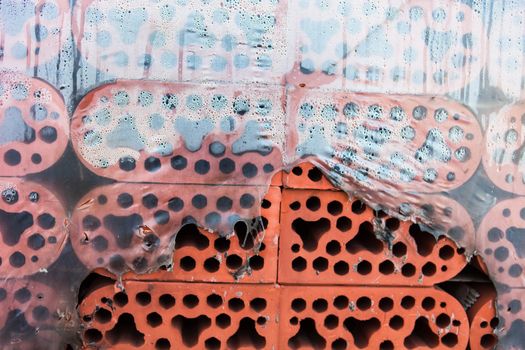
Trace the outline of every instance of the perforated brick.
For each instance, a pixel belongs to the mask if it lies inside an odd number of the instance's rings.
[[[417,224],[401,221],[372,210],[358,200],[349,199],[344,192],[284,189],[282,197],[281,208],[281,226],[278,279],[280,283],[322,284],[405,285],[430,285],[449,279],[458,273],[466,264],[466,259],[451,240],[442,236],[438,241],[430,234],[421,230]]]
[[[313,163],[305,162],[295,166],[288,172],[283,172],[283,186],[288,188],[305,189],[312,189],[335,190],[335,188],[318,168]]]
[[[480,284],[475,284],[474,289],[478,295],[477,299],[473,305],[466,310],[470,321],[470,332],[469,343],[471,349],[493,349],[497,343],[498,338],[494,331],[498,327],[499,321],[496,315],[496,294],[493,287]]]
[[[113,285],[96,290],[87,296],[80,304],[79,311],[84,327],[82,338],[84,345],[90,348],[128,349],[131,347],[141,349],[277,349],[278,325],[278,288],[270,285],[234,285],[161,282],[152,283],[133,281],[128,281],[123,283],[124,291],[116,290]]]

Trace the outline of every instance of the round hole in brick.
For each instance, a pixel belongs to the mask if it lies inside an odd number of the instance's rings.
[[[151,303],[151,297],[150,293],[146,292],[140,292],[136,294],[136,302],[140,305],[145,306]]]
[[[395,350],[393,342],[389,340],[384,340],[380,345],[379,350]]]
[[[315,196],[311,196],[313,197],[308,198],[306,202],[306,205],[308,209],[312,211],[316,211],[320,209],[321,203],[319,198]]]
[[[162,324],[162,320],[163,322],[161,315],[156,312],[152,312],[148,314],[146,318],[147,320],[148,325],[149,325],[152,327],[157,327]]]
[[[261,270],[264,266],[264,259],[263,257],[259,255],[256,255],[249,258],[249,265],[251,269],[256,271]]]
[[[183,303],[186,307],[191,308],[192,308],[196,307],[199,303],[199,299],[196,295],[192,294],[188,294],[183,297]]]
[[[390,327],[395,330],[398,330],[402,328],[404,324],[404,322],[403,318],[398,315],[395,315],[390,319],[389,324]]]
[[[314,182],[318,182],[321,181],[323,175],[321,171],[317,167],[313,167],[308,171],[308,175],[307,175],[310,180]]]
[[[208,295],[207,300],[207,305],[213,308],[217,308],[223,304],[223,300],[221,296],[215,293],[213,294]]]
[[[447,304],[445,303],[447,302],[441,302],[440,305],[441,308],[445,308]]]
[[[414,276],[416,269],[414,265],[410,263],[406,263],[402,268],[401,271],[403,276],[408,277]]]
[[[289,205],[290,209],[294,210],[295,211],[299,210],[301,207],[301,203],[299,201],[295,201],[293,202]]]
[[[184,256],[180,261],[180,266],[182,270],[187,271],[191,271],[196,268],[196,263],[194,259],[193,258],[189,256]]]
[[[351,208],[353,213],[357,214],[361,214],[366,210],[366,206],[362,201],[358,200],[357,200],[352,203],[352,207]]]
[[[239,298],[233,298],[228,301],[228,308],[235,312],[242,311],[240,310],[244,309],[245,305],[243,300]]]
[[[338,275],[344,275],[348,274],[349,270],[349,264],[344,261],[338,261],[334,266],[333,268],[335,273]]]
[[[358,309],[363,311],[368,310],[371,306],[371,299],[365,296],[358,298],[356,302],[356,305]]]
[[[228,255],[228,257],[226,259],[226,264],[228,268],[233,269],[237,269],[241,267],[243,262],[242,258],[239,256],[235,254],[231,254],[233,255]]]
[[[441,328],[445,328],[449,326],[451,322],[451,321],[450,317],[446,314],[445,313],[441,313],[436,319],[436,325]]]
[[[337,229],[343,232],[345,232],[351,229],[352,225],[352,221],[348,217],[344,216],[337,218],[336,225]]]
[[[328,307],[328,304],[326,300],[321,298],[320,299],[316,299],[312,304],[312,306],[315,311],[320,313],[326,311]]]
[[[390,218],[385,221],[385,225],[387,229],[391,231],[395,231],[399,229],[400,223],[400,221],[396,218]]]
[[[379,307],[381,311],[387,312],[393,309],[394,303],[392,299],[388,297],[384,297],[380,299],[379,303]]]
[[[222,313],[217,316],[215,320],[217,326],[223,329],[224,329],[230,326],[231,324],[231,320],[230,316],[224,313]]]
[[[363,260],[357,264],[357,272],[362,275],[368,275],[372,270],[372,266],[370,262],[366,260]]]
[[[261,316],[259,317],[258,317],[256,322],[257,322],[258,325],[262,325],[266,324],[267,320],[266,317]]]
[[[455,250],[454,248],[449,245],[445,245],[439,249],[439,257],[444,260],[448,260],[450,259],[454,256]]]
[[[413,308],[415,304],[415,298],[411,296],[404,296],[401,301],[401,305],[403,308],[408,310],[409,309]]]
[[[175,299],[172,295],[168,294],[162,294],[159,298],[159,304],[162,308],[167,309],[168,309],[174,306],[175,304]]]
[[[292,309],[296,312],[302,312],[306,307],[306,302],[304,299],[300,298],[297,298],[293,300],[291,305]]]
[[[335,216],[341,214],[343,207],[341,203],[341,202],[335,200],[330,202],[329,202],[327,206],[327,209],[330,214]]]
[[[334,299],[333,304],[336,308],[342,310],[348,307],[349,305],[349,299],[345,296],[342,295],[338,296]]]
[[[339,322],[339,321],[338,317],[332,314],[330,314],[325,318],[324,323],[325,328],[330,329],[334,329],[338,326]]]
[[[498,327],[499,323],[499,318],[497,317],[493,317],[490,322],[490,326],[494,329],[496,329]]]
[[[266,300],[262,298],[255,298],[250,301],[250,307],[254,310],[258,312],[261,312],[266,308],[267,304]]]
[[[110,321],[112,317],[112,313],[108,310],[104,308],[101,308],[97,310],[94,315],[96,321],[100,323],[106,323]]]
[[[292,169],[292,173],[297,176],[301,176],[303,172],[302,168],[298,166],[297,166]]]
[[[123,292],[119,292],[114,295],[113,300],[116,305],[121,307],[126,305],[128,302],[128,295]]]
[[[86,322],[90,322],[92,321],[92,317],[89,315],[84,315],[82,318],[83,321]]]
[[[297,325],[299,321],[298,322],[298,318],[294,316],[295,317],[290,318],[289,323],[292,325]]]
[[[461,323],[459,320],[453,320],[452,323],[453,326],[458,327],[462,324]]]
[[[307,263],[305,259],[301,257],[296,257],[292,262],[292,269],[295,271],[300,272],[305,270],[307,265]]]
[[[205,340],[205,348],[208,350],[219,350],[221,346],[221,344],[220,340],[214,337],[212,337]]]
[[[393,273],[395,269],[395,267],[392,261],[388,260],[385,260],[379,264],[379,272],[385,275],[389,275]]]
[[[317,271],[326,271],[328,268],[328,261],[326,258],[322,257],[316,257],[318,258],[314,259],[312,264],[313,268]]]
[[[347,344],[346,340],[342,339],[343,338],[339,338],[332,342],[332,350],[343,350],[347,349]]]
[[[423,300],[421,306],[422,304],[423,309],[427,310],[425,311],[429,311],[433,309],[434,309],[435,305],[435,300],[431,297],[425,297]]]
[[[204,263],[204,269],[209,272],[216,272],[218,271],[220,267],[220,263],[215,257],[211,257],[211,258],[206,259]]]
[[[436,265],[433,263],[429,261],[422,267],[422,271],[423,275],[428,276],[433,276],[436,272]]]
[[[99,330],[93,328],[86,330],[84,333],[84,338],[86,343],[96,343],[102,340],[102,334]]]
[[[167,350],[171,348],[171,345],[168,339],[164,338],[160,338],[156,341],[155,345],[155,349],[158,350]]]
[[[300,251],[300,245],[298,244],[293,244],[291,248],[292,252],[296,253]]]
[[[445,265],[443,265],[442,267],[441,265],[441,270],[442,272],[446,272],[448,269],[449,268]]]
[[[461,247],[456,249],[457,254],[461,255],[465,253],[465,248]]]
[[[261,207],[264,209],[268,209],[270,208],[272,204],[269,200],[265,199],[263,199],[261,203]]]
[[[402,257],[406,255],[407,253],[407,247],[404,243],[400,242],[396,242],[392,248],[392,252],[394,256],[398,257]]]
[[[326,244],[326,252],[330,255],[334,256],[340,253],[341,249],[341,245],[338,241],[334,240],[331,241]]]
[[[497,337],[493,334],[486,334],[482,336],[480,342],[481,347],[485,348],[486,349],[492,349],[496,346],[497,342]]]
[[[458,338],[456,334],[451,333],[447,333],[446,335],[441,338],[441,342],[446,346],[450,348],[452,348],[457,345],[458,341]]]
[[[482,328],[486,328],[488,326],[488,322],[487,321],[483,321],[480,323],[480,327]]]
[[[214,242],[214,247],[217,251],[222,253],[227,251],[230,247],[230,241],[224,237],[219,237],[221,238],[217,238]]]

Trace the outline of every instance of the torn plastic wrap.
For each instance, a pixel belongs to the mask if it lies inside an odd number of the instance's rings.
[[[92,0],[11,0],[0,2],[0,186],[0,246],[0,298],[7,311],[0,320],[0,340],[5,348],[32,348],[80,344],[78,334],[87,321],[78,319],[79,286],[92,269],[110,277],[139,280],[150,271],[161,281],[191,281],[194,267],[210,274],[196,282],[223,282],[276,283],[277,240],[287,229],[279,227],[280,184],[293,184],[293,173],[281,175],[304,162],[311,162],[331,181],[324,186],[346,192],[349,203],[361,198],[372,221],[372,208],[402,222],[402,228],[415,223],[434,236],[439,247],[447,246],[444,236],[460,246],[468,261],[476,254],[482,257],[498,293],[496,333],[501,349],[525,349],[522,303],[525,215],[523,156],[524,92],[525,4],[519,1],[415,0],[401,1],[255,0]],[[386,219],[373,221],[390,250],[400,238]],[[206,259],[192,257],[191,249],[226,251],[224,237],[239,239],[228,255],[217,254]],[[183,243],[190,234],[198,238],[195,243]],[[291,269],[286,279],[300,279],[307,274],[294,276]],[[434,278],[453,273],[442,269]],[[90,342],[97,343],[98,334],[91,334]],[[283,194],[283,203],[293,194]]]

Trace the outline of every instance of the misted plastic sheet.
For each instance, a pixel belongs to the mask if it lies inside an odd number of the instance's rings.
[[[243,221],[254,242],[252,254],[256,256],[269,223],[260,219],[261,202],[272,202],[267,186],[280,180],[280,172],[306,161],[316,164],[335,186],[394,217],[418,223],[436,237],[449,236],[468,256],[481,255],[498,293],[499,345],[500,349],[525,349],[523,300],[525,245],[525,183],[524,159],[525,87],[525,3],[519,0],[128,0],[0,0],[0,247],[0,302],[5,310],[0,319],[2,348],[62,348],[67,344],[79,346],[80,321],[76,312],[80,284],[92,269],[105,269],[114,274],[152,272],[171,265],[178,231],[193,223],[222,237],[231,235],[238,223]],[[242,265],[237,276],[245,276],[256,264]]]

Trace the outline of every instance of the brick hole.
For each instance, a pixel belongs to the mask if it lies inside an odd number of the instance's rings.
[[[362,275],[368,275],[372,270],[372,265],[369,261],[365,260],[361,260],[357,265],[357,272]]]
[[[302,312],[306,307],[306,302],[304,299],[300,298],[297,298],[293,300],[291,305],[292,309],[296,312]]]
[[[328,268],[328,261],[326,258],[322,257],[316,257],[318,258],[314,259],[312,265],[315,270],[318,271],[322,272],[327,270]]]
[[[386,220],[385,225],[387,229],[391,231],[395,231],[399,229],[400,225],[400,221],[396,218],[390,218]]]
[[[300,251],[300,245],[298,244],[293,244],[291,248],[292,252],[296,253]]]
[[[481,347],[485,348],[486,349],[492,349],[496,346],[497,342],[497,337],[493,334],[486,334],[481,337],[480,342]]]
[[[452,323],[453,326],[458,327],[462,324],[461,323],[459,320],[453,320]]]
[[[230,316],[224,313],[223,313],[216,316],[215,321],[216,325],[220,328],[224,329],[230,326],[231,324],[231,320]]]
[[[171,348],[171,344],[168,339],[164,338],[160,338],[156,341],[155,345],[155,349],[158,350],[168,350]]]
[[[347,242],[346,247],[347,251],[352,254],[356,254],[362,251],[369,251],[375,254],[378,254],[383,251],[383,242],[379,240],[376,236],[374,232],[373,225],[367,221],[360,224],[358,232],[351,240]]]
[[[456,334],[452,333],[448,333],[441,338],[441,342],[446,346],[450,348],[452,348],[457,345],[458,342],[458,338]]]
[[[207,300],[206,298],[207,305],[213,308],[217,308],[223,304],[223,300],[221,296],[215,293],[213,294],[208,295]]]
[[[336,222],[336,228],[341,231],[344,232],[349,231],[352,227],[352,220],[345,216],[341,216],[343,217],[338,218]]]
[[[393,309],[394,303],[392,299],[388,297],[384,297],[380,299],[379,303],[379,307],[383,312],[387,312]]]
[[[150,293],[146,292],[139,292],[138,294],[137,292],[135,299],[138,304],[142,306],[144,306],[148,305],[151,301],[151,297]]]
[[[358,348],[362,349],[367,348],[370,340],[374,333],[378,331],[381,326],[380,320],[374,317],[367,320],[360,320],[354,317],[350,317],[345,320],[343,324],[346,330],[351,333],[354,341],[354,345]]]
[[[393,255],[399,258],[406,256],[407,252],[407,246],[402,242],[398,242],[393,245],[392,250]]]
[[[427,318],[423,316],[417,317],[417,319],[411,332],[404,340],[404,344],[405,348],[410,349],[421,347],[427,347],[434,348],[439,345],[439,339],[438,335],[433,332],[429,325],[429,322]]]
[[[465,253],[465,248],[461,247],[456,249],[457,254],[462,255]]]
[[[290,209],[294,210],[295,211],[299,210],[301,207],[301,203],[299,201],[295,201],[293,202],[289,205]]]
[[[404,321],[402,317],[398,315],[394,315],[389,321],[389,325],[391,329],[397,330],[401,329],[404,325]]]
[[[419,224],[412,224],[409,229],[409,234],[414,240],[418,254],[425,257],[431,254],[434,247],[437,243],[436,238],[431,234],[425,231],[421,230]]]
[[[321,203],[320,199],[316,196],[311,196],[313,197],[309,197],[306,202],[306,207],[311,211],[316,211],[320,209]]]
[[[490,322],[490,326],[494,329],[496,329],[498,327],[499,323],[499,318],[497,317],[493,317]]]
[[[342,213],[343,209],[343,204],[342,206],[341,202],[335,200],[330,202],[329,202],[327,206],[327,210],[331,215],[336,216]]]
[[[228,305],[229,309],[235,312],[238,312],[244,309],[245,305],[243,300],[239,298],[233,298],[228,301]]]
[[[328,304],[326,300],[319,298],[321,299],[317,299],[312,303],[312,307],[314,311],[321,313],[326,311],[328,307]]]
[[[403,265],[401,271],[402,275],[406,277],[411,277],[415,275],[416,271],[416,269],[414,265],[410,263],[407,263]]]
[[[408,310],[409,309],[413,308],[415,304],[415,298],[411,296],[404,296],[401,301],[401,305],[403,308]]]
[[[300,328],[296,334],[288,340],[288,346],[293,349],[303,348],[324,349],[326,346],[326,340],[317,332],[315,321],[311,318],[305,318],[300,321]]]
[[[488,326],[488,322],[487,321],[483,321],[480,323],[480,327],[482,328],[486,328]]]
[[[334,307],[335,307],[340,310],[346,309],[349,305],[349,300],[346,296],[340,295],[335,298],[333,302]]]
[[[394,344],[389,340],[384,340],[380,345],[379,350],[394,350]]]
[[[388,216],[387,212],[383,211],[385,210],[378,209],[380,210],[374,210],[374,216],[378,218],[383,218]]]
[[[255,325],[255,321],[249,317],[245,317],[240,320],[239,326],[237,330],[232,336],[228,338],[227,342],[228,348],[232,349],[245,348],[250,348],[261,349],[265,347],[266,343],[266,339],[258,333]]]
[[[241,267],[243,263],[243,259],[239,256],[235,254],[230,254],[232,255],[228,255],[226,259],[226,264],[228,268],[233,269],[237,269]]]
[[[370,298],[364,296],[359,298],[358,298],[356,302],[356,305],[359,310],[364,311],[368,310],[371,307],[372,303]]]
[[[261,207],[264,209],[269,209],[272,205],[272,203],[267,199],[263,199],[261,203]]]
[[[175,299],[172,295],[168,294],[162,294],[159,298],[159,305],[163,308],[165,309],[169,309],[175,305]]]
[[[231,242],[225,237],[218,237],[214,242],[214,248],[219,252],[223,253],[229,250]]]
[[[90,322],[92,321],[92,317],[89,315],[84,315],[82,318],[83,321],[86,322]]]
[[[201,315],[197,317],[193,318],[188,318],[182,315],[178,315],[173,317],[171,321],[172,327],[179,331],[179,333],[185,346],[190,347],[195,346],[198,342],[200,336],[204,330],[210,327],[211,323],[211,319],[205,315]]]
[[[389,275],[393,273],[395,269],[395,267],[392,261],[388,260],[385,260],[379,264],[379,272],[385,275]]]
[[[220,263],[215,257],[211,257],[211,258],[206,259],[204,263],[204,269],[208,272],[216,272],[218,271],[220,267]]]
[[[296,257],[292,262],[292,269],[298,272],[301,272],[305,270],[307,265],[307,263],[305,259],[301,257]]]
[[[323,176],[322,172],[316,167],[314,167],[309,170],[307,175],[310,180],[314,182],[320,182]]]
[[[347,347],[347,342],[343,338],[339,338],[332,342],[332,350],[345,350]]]
[[[301,176],[303,172],[302,168],[298,166],[297,166],[293,168],[292,169],[292,173],[297,176]]]
[[[196,307],[199,303],[199,299],[196,295],[192,294],[188,294],[183,297],[183,304],[188,308],[192,308]]]
[[[338,241],[334,240],[331,241],[326,244],[326,252],[330,255],[334,256],[340,253],[341,249],[341,245]]]
[[[441,265],[441,270],[442,272],[446,272],[448,269],[449,268],[445,265],[443,265],[442,267]]]
[[[235,234],[237,237],[239,242],[239,246],[243,248],[244,249],[252,249],[254,246],[254,241],[253,237],[249,233],[248,224],[244,221],[237,221],[234,226],[234,230]]]
[[[455,252],[454,248],[449,245],[444,245],[446,246],[442,246],[439,250],[439,257],[444,260],[448,260],[452,258],[453,257]]]
[[[181,259],[180,260],[179,264],[182,270],[187,271],[187,272],[190,271],[194,270],[196,266],[196,262],[195,261],[192,257],[188,256],[186,256]]]
[[[422,267],[422,271],[423,275],[428,276],[433,276],[436,272],[436,265],[433,263],[429,261]]]
[[[362,201],[358,200],[357,200],[353,202],[351,208],[352,212],[356,214],[361,214],[366,210],[366,206]]]
[[[331,225],[330,220],[325,218],[321,218],[315,221],[306,221],[301,218],[296,218],[292,223],[292,228],[294,232],[298,234],[302,241],[304,249],[309,252],[317,250],[319,240],[326,232],[330,230]]]
[[[339,322],[339,318],[336,316],[332,314],[331,314],[324,318],[324,327],[328,329],[334,329],[338,326]]]
[[[430,297],[425,297],[423,300],[421,306],[422,304],[423,309],[427,310],[425,311],[429,311],[435,308],[435,302],[434,298]]]
[[[440,328],[445,328],[449,326],[451,322],[451,321],[450,317],[446,314],[445,313],[441,313],[436,319],[436,325]]]
[[[194,224],[187,224],[182,226],[178,232],[175,239],[175,250],[185,247],[192,247],[202,250],[206,249],[209,245],[209,239],[199,231],[198,227]]]
[[[119,316],[118,320],[113,329],[109,330],[105,334],[110,344],[114,345],[119,344],[130,344],[133,346],[138,347],[143,345],[145,341],[144,338],[144,334],[138,331],[136,327],[135,321],[133,315],[128,313],[124,313]]]
[[[249,265],[252,270],[257,270],[255,271],[261,270],[264,266],[264,259],[263,257],[259,255],[254,255],[256,256],[251,256],[249,259]]]
[[[128,302],[128,297],[126,293],[122,292],[119,292],[114,295],[113,300],[115,304],[121,307],[125,306]]]
[[[208,350],[219,350],[221,346],[221,344],[220,340],[214,337],[212,337],[205,340],[205,348]]]
[[[265,299],[261,298],[255,298],[250,301],[250,306],[253,310],[257,312],[261,312],[266,309],[267,305],[267,303]]]
[[[344,275],[348,274],[349,270],[349,264],[344,261],[338,261],[334,266],[333,268],[335,273],[338,275]]]
[[[89,329],[84,332],[84,336],[85,342],[89,344],[92,343],[96,343],[102,340],[102,333],[97,329],[92,328],[90,329]]]
[[[257,324],[262,326],[262,325],[266,324],[267,320],[267,318],[263,316],[259,316],[261,317],[258,317],[256,323],[257,321]]]
[[[108,310],[104,308],[100,308],[95,312],[94,316],[95,320],[100,323],[107,323],[111,320],[112,316],[112,313]]]
[[[109,277],[101,275],[92,271],[81,283],[79,288],[78,295],[78,305],[93,291],[100,288],[107,286],[114,285],[116,281]],[[2,262],[0,259],[0,265]]]
[[[289,323],[292,325],[297,325],[299,322],[298,318],[294,316],[295,317],[290,318]]]
[[[153,313],[149,313],[146,318],[148,325],[150,325],[152,327],[157,327],[162,324],[163,321],[161,315],[156,312],[151,312]]]

